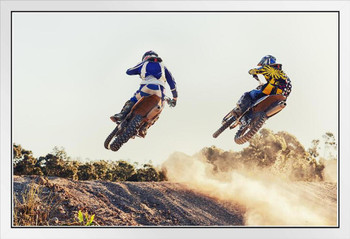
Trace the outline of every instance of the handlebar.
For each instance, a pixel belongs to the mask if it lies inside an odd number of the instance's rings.
[[[170,97],[166,96],[164,96],[164,100],[169,104],[169,101],[172,99]]]
[[[170,107],[175,107],[176,103],[176,100],[174,100],[167,96],[164,96],[164,99]]]

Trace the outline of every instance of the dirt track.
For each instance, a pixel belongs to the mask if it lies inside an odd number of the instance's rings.
[[[42,194],[45,195],[52,191],[62,207],[58,210],[54,210],[50,217],[58,217],[60,224],[71,221],[77,214],[78,210],[86,211],[90,214],[95,214],[95,221],[98,225],[105,226],[139,226],[143,225],[147,226],[154,225],[166,226],[185,225],[189,226],[198,225],[204,226],[217,225],[243,225],[244,221],[243,217],[244,213],[244,209],[231,203],[223,201],[219,201],[188,189],[184,185],[175,183],[163,182],[126,182],[120,183],[97,181],[74,181],[61,178],[56,178],[50,177],[49,180],[39,177],[29,176],[31,177],[14,176],[14,192],[18,195],[27,186],[31,183],[39,185],[43,188]]]
[[[58,204],[50,214],[50,218],[58,217],[59,223],[50,225],[67,225],[67,223],[77,221],[76,217],[78,210],[96,215],[95,220],[96,225],[107,226],[190,226],[229,226],[245,225],[245,206],[231,202],[219,200],[189,189],[183,184],[167,182],[124,182],[120,183],[99,181],[76,181],[53,177],[47,178],[32,176],[14,176],[14,192],[18,199],[21,199],[20,193],[25,191],[25,187],[32,183],[39,185],[42,190],[41,195],[51,195]],[[337,191],[335,183],[323,182],[301,182],[290,185],[289,191],[297,190],[303,194],[306,200],[314,202],[318,211],[324,209],[327,214],[336,221],[337,203]],[[40,203],[46,203],[42,199]]]

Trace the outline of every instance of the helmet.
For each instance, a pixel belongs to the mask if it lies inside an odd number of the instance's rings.
[[[267,55],[263,57],[258,64],[258,66],[262,66],[274,64],[276,63],[276,58],[274,56],[270,55]]]
[[[158,54],[156,52],[152,51],[148,51],[145,53],[144,54],[142,58],[142,61],[144,61],[152,57],[158,57]]]

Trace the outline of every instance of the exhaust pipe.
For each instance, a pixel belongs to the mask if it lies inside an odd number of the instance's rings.
[[[274,107],[270,109],[266,112],[266,115],[269,117],[277,113],[283,109],[284,107],[285,109],[286,103],[287,102],[280,102],[279,104]]]

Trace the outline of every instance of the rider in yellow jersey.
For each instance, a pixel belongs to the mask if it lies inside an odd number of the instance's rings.
[[[258,64],[259,68],[255,68],[251,69],[248,73],[252,75],[255,79],[259,80],[257,75],[262,74],[267,82],[263,85],[258,87],[258,88],[246,93],[241,97],[233,111],[236,115],[236,119],[249,108],[248,107],[258,99],[266,95],[277,94],[281,94],[288,97],[291,91],[292,86],[289,78],[282,70],[282,64],[276,64],[276,58],[270,55],[266,55],[268,56],[264,56]]]

